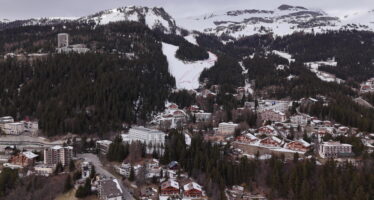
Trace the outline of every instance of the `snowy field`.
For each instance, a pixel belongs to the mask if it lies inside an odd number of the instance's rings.
[[[293,59],[291,54],[285,52],[274,50],[273,49],[272,53],[288,60],[289,63],[295,62],[295,59]]]
[[[335,67],[337,66],[337,62],[332,60],[333,61],[320,61],[304,63],[312,72],[316,74],[317,77],[323,81],[330,82],[335,82],[339,83],[339,84],[344,82],[344,80],[338,78],[337,79],[335,75],[325,72],[321,71],[318,70],[318,67],[323,66],[330,66]]]
[[[193,62],[186,62],[179,59],[175,57],[176,51],[178,50],[178,46],[170,45],[172,44],[162,43],[162,47],[163,53],[167,58],[169,65],[169,70],[171,74],[175,77],[177,89],[189,89],[187,90],[196,89],[199,87],[199,77],[201,73],[205,68],[209,68],[213,66],[217,60],[217,56],[209,52],[209,59],[205,60]]]

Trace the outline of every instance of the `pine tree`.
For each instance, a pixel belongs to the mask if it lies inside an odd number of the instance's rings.
[[[93,164],[91,170],[90,174],[90,178],[93,179],[96,177],[96,172],[95,167]]]
[[[73,186],[71,182],[73,181],[71,181],[71,177],[69,174],[66,178],[65,182],[64,191],[67,192],[73,188]]]
[[[75,165],[73,160],[70,160],[69,165],[69,171],[72,172],[75,170]]]
[[[133,182],[135,179],[135,172],[133,167],[132,166],[130,170],[129,181]]]

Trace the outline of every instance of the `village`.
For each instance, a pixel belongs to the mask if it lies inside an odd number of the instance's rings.
[[[58,141],[48,142],[46,138],[39,143],[34,145],[20,142],[11,144],[5,142],[4,138],[24,137],[39,138],[38,121],[25,120],[17,122],[10,116],[0,117],[0,127],[3,134],[1,138],[3,167],[17,169],[24,176],[34,175],[51,176],[66,172],[67,168],[74,169],[74,187],[78,190],[83,190],[89,179],[90,194],[97,194],[97,199],[126,199],[134,197],[140,199],[183,199],[188,200],[209,199],[203,187],[186,173],[177,161],[173,161],[167,164],[160,164],[160,160],[151,154],[162,155],[170,130],[180,130],[184,135],[187,146],[191,144],[191,139],[196,134],[204,135],[204,140],[223,145],[229,145],[231,159],[237,160],[243,157],[250,159],[268,160],[273,156],[284,156],[286,160],[294,160],[297,153],[297,159],[316,159],[318,164],[322,164],[328,160],[333,159],[338,162],[350,162],[356,165],[360,165],[360,160],[356,158],[351,144],[343,143],[333,139],[342,136],[354,136],[359,138],[369,153],[373,152],[374,134],[365,134],[357,129],[314,117],[300,112],[300,106],[317,103],[328,104],[328,100],[323,97],[301,99],[297,101],[257,99],[253,101],[244,101],[242,106],[232,110],[231,121],[225,121],[226,116],[217,104],[214,112],[208,112],[202,108],[207,98],[215,98],[216,93],[207,89],[203,89],[199,92],[195,92],[197,101],[202,103],[181,108],[175,103],[167,103],[164,112],[155,116],[153,120],[143,126],[135,126],[127,127],[118,134],[121,143],[128,145],[141,143],[146,149],[140,151],[147,155],[132,159],[138,153],[134,150],[137,146],[130,146],[129,156],[121,162],[111,162],[107,160],[110,149],[116,138],[101,140],[97,137],[89,138],[70,135]],[[226,195],[228,199],[266,199],[266,195],[260,192],[248,192],[242,186],[238,185],[226,189]],[[238,88],[235,96],[239,101],[249,93],[243,88]],[[256,126],[250,126],[243,119],[254,113],[256,117],[254,121]]]
[[[175,93],[184,92],[193,98],[193,105],[181,106],[176,102],[166,102],[164,111],[153,115],[150,121],[137,124],[124,123],[122,129],[107,137],[102,137],[95,135],[81,136],[70,133],[63,137],[45,138],[37,120],[27,118],[18,122],[11,116],[0,117],[0,153],[1,171],[6,168],[17,169],[20,177],[35,176],[51,177],[64,174],[68,177],[66,183],[75,192],[67,198],[83,198],[88,196],[93,199],[108,200],[132,199],[167,200],[171,199],[192,200],[204,200],[211,199],[200,181],[190,175],[176,159],[166,163],[160,159],[164,153],[172,131],[183,134],[186,148],[190,146],[193,138],[197,135],[202,136],[206,142],[227,147],[230,160],[238,161],[242,158],[265,161],[275,156],[284,157],[285,160],[294,160],[315,159],[318,166],[332,160],[341,163],[349,162],[357,166],[361,164],[361,159],[357,154],[374,152],[374,133],[364,133],[357,128],[348,126],[307,114],[306,110],[313,105],[327,106],[330,100],[323,95],[295,100],[285,99],[279,100],[263,98],[262,95],[255,94],[250,84],[235,88],[233,92],[222,93],[222,86],[216,85],[208,86],[202,83],[199,89],[193,90],[174,91]],[[228,200],[261,200],[268,199],[265,193],[260,189],[252,191],[240,184],[225,188],[224,194]],[[83,44],[69,45],[69,34],[59,33],[57,53],[86,53],[90,50]],[[34,59],[46,56],[41,54],[24,55],[8,54],[3,58]],[[365,93],[374,91],[373,78],[361,85],[361,92]],[[353,137],[358,139],[364,148],[359,148],[353,144],[339,140],[343,137]],[[218,98],[222,99],[222,103],[236,103],[228,110],[223,105],[216,103]],[[118,156],[119,152],[126,157]]]

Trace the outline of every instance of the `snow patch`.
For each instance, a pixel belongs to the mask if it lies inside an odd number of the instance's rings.
[[[180,47],[165,43],[162,43],[162,47],[163,53],[167,58],[169,66],[169,70],[171,74],[175,77],[177,89],[185,89],[190,90],[195,89],[199,87],[199,78],[202,71],[209,68],[213,66],[217,60],[217,56],[210,52],[209,52],[209,58],[205,60],[193,62],[186,62],[179,59],[175,57],[176,51]]]
[[[287,59],[289,63],[295,62],[295,59],[292,59],[292,55],[288,53],[280,51],[274,50],[271,52],[283,58]]]
[[[199,46],[198,45],[198,44],[196,40],[195,35],[191,34],[183,38],[192,44]]]
[[[329,61],[320,61],[310,62],[304,63],[312,72],[316,74],[317,77],[323,81],[328,82],[334,82],[339,83],[339,84],[344,82],[344,80],[338,78],[334,75],[329,73],[318,70],[319,67],[322,66],[330,66],[335,67],[337,66],[337,62],[335,60],[331,60]]]

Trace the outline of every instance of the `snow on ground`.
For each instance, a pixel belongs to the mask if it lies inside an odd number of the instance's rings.
[[[290,74],[287,78],[287,80],[291,80],[297,76]]]
[[[189,89],[187,90],[195,89],[199,87],[199,77],[201,73],[204,69],[209,68],[213,66],[217,60],[217,56],[209,52],[209,59],[205,60],[193,62],[186,62],[179,59],[175,57],[176,51],[178,50],[178,46],[170,45],[172,44],[162,43],[162,47],[163,53],[167,58],[169,65],[169,70],[171,74],[175,77],[176,83],[176,88],[179,89]]]
[[[183,38],[185,39],[192,44],[197,45],[199,44],[197,42],[194,34],[191,34]]]
[[[191,144],[191,139],[190,135],[189,135],[185,133],[184,136],[185,134],[185,141],[186,145],[190,146]]]
[[[295,59],[292,59],[292,55],[288,53],[280,51],[274,50],[273,49],[272,53],[277,55],[288,60],[289,63],[295,62]]]
[[[252,95],[253,95],[254,91],[250,82],[251,81],[245,80],[245,91]]]
[[[259,156],[259,160],[266,160],[271,159],[272,155],[268,154],[264,154]],[[250,159],[254,159],[257,157],[255,155],[251,154],[242,154],[245,156]]]
[[[330,82],[335,82],[339,83],[339,84],[344,82],[344,80],[338,78],[337,79],[335,75],[325,72],[321,71],[318,70],[319,67],[324,65],[327,66],[331,66],[335,67],[337,66],[337,62],[333,60],[329,60],[331,61],[322,61],[310,62],[304,63],[312,72],[316,74],[317,77],[323,81]]]
[[[242,70],[242,74],[248,74],[248,69],[245,68],[242,60],[241,62],[240,60],[239,64],[243,71]]]

